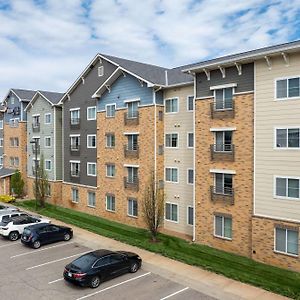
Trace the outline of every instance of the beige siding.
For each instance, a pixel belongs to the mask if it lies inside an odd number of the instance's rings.
[[[300,221],[300,200],[279,199],[274,196],[275,180],[274,175],[290,177],[300,177],[300,149],[275,149],[275,127],[300,127],[300,98],[289,100],[275,101],[275,80],[279,78],[294,76],[300,76],[300,53],[289,55],[290,64],[287,67],[281,55],[271,59],[272,65],[271,71],[269,70],[265,60],[256,61],[256,74],[255,78],[256,84],[256,103],[255,116],[256,120],[255,137],[255,209],[254,214],[290,220]]]
[[[171,167],[178,168],[178,173],[179,183],[171,183],[165,182],[165,186],[166,202],[174,203],[178,205],[178,223],[166,220],[164,223],[166,229],[178,232],[185,234],[192,235],[193,229],[191,225],[187,225],[187,206],[193,206],[193,185],[187,184],[187,169],[193,169],[193,149],[187,147],[187,132],[193,132],[193,112],[187,111],[187,97],[193,95],[193,86],[179,88],[166,90],[164,93],[164,99],[179,97],[179,113],[164,114],[164,118],[165,134],[170,133],[178,133],[179,139],[179,147],[176,149],[164,148],[164,163],[165,167]]]

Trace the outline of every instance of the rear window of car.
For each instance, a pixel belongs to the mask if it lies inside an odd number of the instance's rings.
[[[7,222],[9,220],[10,216],[8,215],[6,215],[2,217],[2,222]]]
[[[73,265],[81,269],[88,267],[90,267],[96,260],[95,256],[93,255],[85,255],[81,257],[80,257],[72,262]]]
[[[25,235],[30,235],[31,233],[30,229],[25,228],[23,232]]]

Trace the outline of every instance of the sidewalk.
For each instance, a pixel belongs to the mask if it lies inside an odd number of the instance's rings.
[[[151,252],[98,235],[72,225],[74,233],[74,240],[92,249],[97,249],[104,248],[114,250],[123,250],[135,252],[141,256],[143,260],[143,266],[147,270],[173,281],[184,285],[215,298],[225,300],[245,299],[266,300],[271,300],[290,299],[250,285],[242,283],[208,271],[173,260]],[[53,219],[54,223],[65,225],[69,225]]]

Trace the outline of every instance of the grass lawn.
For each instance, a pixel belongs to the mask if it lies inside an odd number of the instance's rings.
[[[149,240],[149,235],[147,231],[83,213],[47,204],[46,208],[37,210],[38,213],[60,220],[66,223],[71,224],[98,234],[104,236],[154,252],[159,253],[167,257],[214,272],[236,280],[256,286],[272,292],[296,299],[300,299],[300,273],[290,271],[274,267],[253,261],[253,260],[198,244],[194,244],[179,238],[161,234],[159,236],[160,243],[152,244]],[[27,200],[29,201],[18,202],[16,205],[35,212],[35,200]]]

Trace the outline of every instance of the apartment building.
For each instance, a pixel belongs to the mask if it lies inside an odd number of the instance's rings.
[[[36,168],[40,162],[41,154],[44,158],[44,168],[47,173],[49,183],[48,196],[52,203],[56,203],[61,201],[62,169],[63,169],[62,160],[62,108],[58,104],[64,94],[53,92],[41,91],[37,91],[27,106],[25,110],[27,114],[27,169],[28,177],[27,181],[28,187],[28,197],[35,198],[34,183]]]

